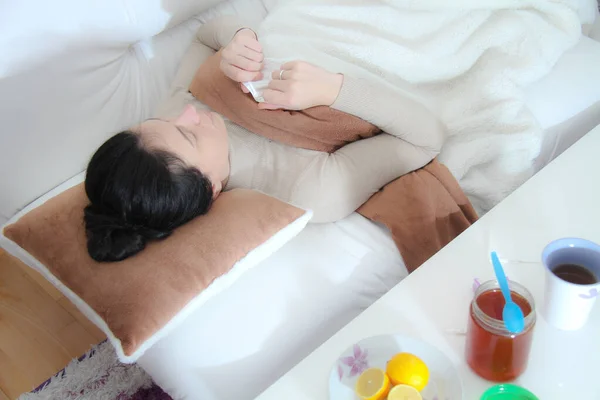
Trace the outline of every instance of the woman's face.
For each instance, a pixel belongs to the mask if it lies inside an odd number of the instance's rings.
[[[150,119],[145,121],[135,130],[141,134],[145,144],[152,148],[164,150],[178,157],[189,166],[195,167],[211,180],[213,187],[214,198],[220,193],[229,176],[230,171],[228,137],[224,121],[218,114],[204,110],[198,111],[192,105],[187,105],[183,110],[180,115],[174,118],[158,119]]]

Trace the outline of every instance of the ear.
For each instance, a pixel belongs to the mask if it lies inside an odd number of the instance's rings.
[[[213,183],[212,186],[213,196],[213,200],[216,199],[221,192],[222,190],[222,183],[220,182],[215,183],[217,184]]]

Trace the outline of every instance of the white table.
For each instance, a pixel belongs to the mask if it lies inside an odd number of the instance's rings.
[[[600,243],[600,127],[597,127],[512,194],[474,225],[312,353],[262,394],[258,400],[316,400],[329,398],[328,381],[330,371],[338,356],[351,345],[366,337],[381,334],[402,334],[419,338],[439,348],[453,361],[462,378],[465,400],[476,400],[492,384],[476,376],[467,366],[464,356],[465,336],[459,332],[465,330],[474,277],[482,280],[493,279],[493,270],[489,258],[489,251],[495,249],[502,259],[522,261],[504,263],[509,278],[525,285],[533,293],[537,307],[542,304],[544,275],[540,259],[542,248],[555,238],[575,235]],[[586,327],[576,332],[558,331],[547,324],[539,311],[528,369],[515,383],[528,388],[542,400],[600,399],[600,306],[596,305]]]

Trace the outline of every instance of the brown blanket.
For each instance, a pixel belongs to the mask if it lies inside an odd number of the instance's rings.
[[[390,183],[372,197],[357,211],[365,217],[383,224],[390,229],[409,272],[413,271],[477,220],[477,214],[456,180],[445,166],[434,160],[425,167],[403,176]],[[273,140],[292,146],[327,152],[332,152],[348,143],[381,133],[378,128],[359,118],[328,107],[316,107],[302,111],[273,111],[259,110],[251,96],[243,93],[237,84],[225,77],[219,69],[220,53],[216,53],[200,66],[190,86],[190,92],[200,101],[227,118],[250,131]]]

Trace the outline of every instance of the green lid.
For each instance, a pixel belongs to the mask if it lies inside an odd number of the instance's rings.
[[[509,384],[500,384],[490,388],[481,396],[480,400],[539,400],[537,397],[527,390],[521,387],[515,385]]]

